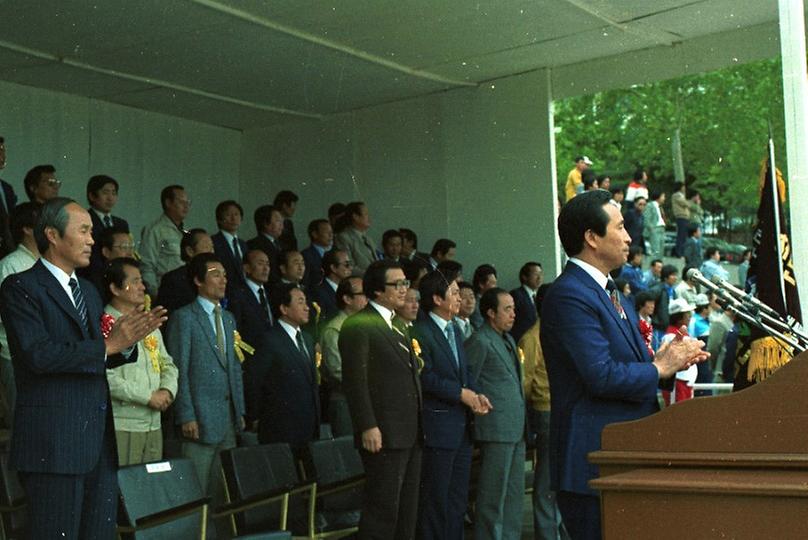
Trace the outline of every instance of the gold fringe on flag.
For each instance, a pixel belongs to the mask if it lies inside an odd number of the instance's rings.
[[[749,353],[747,375],[748,381],[753,382],[761,382],[793,358],[793,352],[791,347],[785,345],[776,339],[771,337],[765,337],[756,340],[751,343]]]

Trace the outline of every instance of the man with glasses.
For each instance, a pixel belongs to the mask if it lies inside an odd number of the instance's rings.
[[[83,273],[82,277],[92,282],[96,287],[101,295],[102,299],[106,299],[107,294],[104,274],[108,262],[114,259],[123,257],[132,258],[134,251],[134,243],[127,229],[113,226],[102,230],[98,240],[94,247],[98,245],[101,259],[94,268],[90,268],[89,271]],[[93,211],[88,211],[91,215]]]
[[[417,349],[394,318],[394,312],[403,305],[409,284],[399,263],[383,260],[370,263],[363,279],[363,289],[370,302],[365,309],[347,318],[341,329],[339,343],[343,372],[343,387],[348,403],[356,440],[366,473],[366,482],[358,535],[359,539],[382,538],[406,540],[414,537],[418,503],[423,432],[421,425],[422,398],[418,369]]]
[[[55,177],[55,169],[53,165],[37,165],[27,172],[24,179],[24,187],[27,195],[30,201],[42,204],[53,198],[58,197],[60,187],[62,182]]]
[[[129,226],[126,220],[111,214],[112,211],[118,200],[119,183],[114,179],[106,175],[97,175],[90,178],[87,184],[86,193],[89,206],[88,211],[92,221],[92,234],[94,242],[92,249],[89,267],[81,269],[77,272],[80,276],[90,280],[103,289],[103,274],[105,262],[119,256],[132,257],[133,247],[128,250],[126,255],[119,255],[105,258],[102,254],[102,235],[104,231],[113,228],[127,235],[127,241],[118,243],[132,243],[128,237],[129,231]],[[97,276],[102,279],[96,281]]]
[[[330,319],[321,332],[320,343],[323,356],[322,372],[322,383],[325,388],[328,399],[328,420],[331,425],[334,436],[337,437],[354,434],[347,402],[342,386],[342,361],[339,350],[338,343],[339,335],[343,324],[348,317],[364,309],[367,305],[367,299],[362,289],[362,278],[356,277],[349,277],[341,282],[337,288],[337,304],[339,311],[334,317]]]
[[[183,220],[187,217],[190,208],[191,202],[184,188],[179,185],[172,185],[164,188],[161,193],[161,203],[163,211],[159,218],[149,225],[143,228],[141,238],[142,277],[147,286],[148,293],[154,297],[157,293],[163,275],[183,265],[180,246],[184,232]]]
[[[338,286],[342,281],[351,276],[353,268],[352,262],[347,252],[336,248],[325,253],[322,262],[322,271],[325,276],[321,282],[314,287],[311,291],[312,300],[318,304],[322,310],[321,318],[328,318],[336,314],[339,309],[337,299],[337,290]]]

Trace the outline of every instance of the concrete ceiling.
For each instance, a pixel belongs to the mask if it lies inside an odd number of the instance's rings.
[[[23,1],[0,0],[0,80],[80,95],[238,129],[264,126],[298,117],[318,117],[458,87],[478,85],[484,81],[545,67],[557,67],[654,47],[669,47],[697,37],[777,21],[777,0],[447,0],[51,0]]]

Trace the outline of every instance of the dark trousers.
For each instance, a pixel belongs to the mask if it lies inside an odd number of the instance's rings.
[[[358,534],[359,540],[410,540],[414,538],[417,515],[422,451],[419,445],[404,449],[383,449],[374,455],[361,448],[360,453],[365,470],[366,478],[361,516]]]
[[[466,436],[458,449],[425,448],[423,456],[418,521],[418,540],[463,540],[464,515],[467,507],[470,476],[472,448],[469,438]]]
[[[117,466],[114,450],[114,433],[109,429],[105,436],[98,463],[89,473],[78,475],[27,472],[20,475],[27,498],[27,538],[34,540],[53,538],[83,540],[109,540],[115,537],[118,495]]]
[[[550,411],[537,411],[529,406],[528,410],[529,426],[535,436],[536,466],[534,472],[532,501],[533,507],[534,539],[539,540],[556,540],[560,538],[568,538],[563,526],[560,512],[556,503],[556,494],[550,488],[550,468],[549,464],[550,448],[549,436],[550,432]]]
[[[684,255],[684,245],[687,240],[689,231],[690,223],[689,219],[680,218],[676,218],[676,224],[677,228],[676,241],[673,254],[674,256],[683,257]]]
[[[569,536],[573,540],[601,540],[601,524],[600,501],[597,496],[560,491],[556,495],[556,500]]]

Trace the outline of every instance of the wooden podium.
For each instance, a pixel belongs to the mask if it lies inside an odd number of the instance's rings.
[[[600,491],[604,539],[663,539],[704,538],[769,539],[808,538],[808,355],[806,351],[762,383],[727,396],[698,398],[676,404],[648,418],[606,426],[602,435],[602,449],[589,455],[590,461],[600,466],[600,478],[591,481],[591,486]]]

